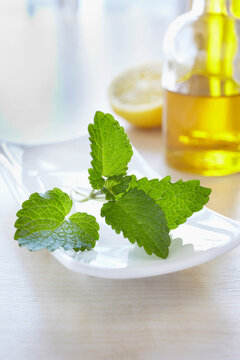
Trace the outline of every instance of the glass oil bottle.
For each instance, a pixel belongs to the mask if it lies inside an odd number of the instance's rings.
[[[177,18],[167,31],[164,44],[165,56],[165,63],[163,73],[164,100],[163,131],[166,161],[171,166],[181,170],[204,175],[211,175],[215,176],[235,173],[240,171],[240,20],[236,17],[240,15],[240,0],[229,1],[225,0],[194,0],[192,11]]]

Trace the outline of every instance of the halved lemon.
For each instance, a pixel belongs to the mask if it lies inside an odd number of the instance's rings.
[[[114,79],[111,83],[109,89],[109,97],[112,108],[116,113],[131,123],[139,127],[148,128],[161,125],[162,115],[163,93],[161,84],[162,64],[163,63],[157,62],[141,65],[140,65],[125,71]]]

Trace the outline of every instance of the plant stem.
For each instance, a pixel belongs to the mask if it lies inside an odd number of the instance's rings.
[[[73,200],[79,203],[81,203],[94,199],[98,201],[104,201],[105,199],[105,197],[102,197],[98,196],[103,194],[101,190],[100,190],[96,192],[94,191],[96,190],[92,190],[89,195],[80,200],[74,199]],[[84,195],[79,192],[75,190],[74,190],[77,195],[84,196]]]

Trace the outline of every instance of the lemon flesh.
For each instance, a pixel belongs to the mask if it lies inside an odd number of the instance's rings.
[[[162,65],[161,63],[152,63],[150,64],[146,64],[135,67],[126,71],[115,78],[110,85],[109,90],[109,97],[112,108],[118,114],[131,123],[139,127],[148,128],[161,125],[162,114],[163,94],[161,83]]]

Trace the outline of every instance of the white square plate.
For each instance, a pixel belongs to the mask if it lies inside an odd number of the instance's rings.
[[[128,240],[117,234],[106,224],[100,214],[101,203],[92,200],[75,206],[78,211],[85,211],[95,216],[100,225],[100,238],[93,250],[77,254],[72,251],[56,250],[52,255],[67,268],[80,273],[105,278],[136,278],[152,276],[170,273],[189,268],[208,261],[236,247],[240,242],[240,223],[225,217],[206,208],[195,214],[183,225],[171,232],[172,240],[169,256],[165,261],[154,255],[148,256],[143,249],[131,244]],[[88,169],[90,165],[90,147],[88,137],[84,136],[78,139],[54,144],[31,146],[1,143],[0,152],[0,169],[5,180],[19,204],[26,200],[32,192],[44,192],[58,186],[69,194],[74,187],[80,187],[87,194],[90,190],[88,182]],[[135,151],[129,167],[129,174],[133,173],[139,178],[145,176],[149,178],[161,177],[153,171]]]

